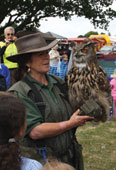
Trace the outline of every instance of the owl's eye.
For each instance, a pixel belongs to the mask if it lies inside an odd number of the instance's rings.
[[[86,53],[88,51],[86,49],[82,49],[81,51],[82,53]]]

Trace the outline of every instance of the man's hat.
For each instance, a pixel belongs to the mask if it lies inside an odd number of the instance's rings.
[[[41,33],[36,33],[28,35],[27,35],[17,39],[15,42],[16,48],[17,46],[18,54],[13,55],[6,58],[10,61],[15,62],[16,62],[20,60],[21,58],[22,60],[22,55],[32,53],[41,52],[49,50],[57,44],[57,40],[52,41],[50,44],[47,44],[45,40],[40,34]]]

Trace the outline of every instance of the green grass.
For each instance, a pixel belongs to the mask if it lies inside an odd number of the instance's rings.
[[[83,149],[84,162],[85,170],[116,170],[116,122],[113,117],[111,120],[104,123],[100,123],[96,125],[89,122],[90,123],[87,123],[83,126],[78,128],[76,134],[78,140],[81,145],[82,143]]]

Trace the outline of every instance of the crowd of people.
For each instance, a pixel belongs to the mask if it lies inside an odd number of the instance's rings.
[[[0,74],[5,75],[5,79],[7,83],[5,92],[0,92],[0,170],[10,170],[8,169],[16,170],[30,170],[28,169],[35,170],[39,169],[46,170],[50,170],[54,169],[58,170],[62,169],[77,170],[84,170],[84,167],[82,151],[82,146],[78,142],[75,133],[78,127],[85,125],[86,121],[94,119],[92,116],[79,116],[80,110],[73,110],[68,100],[65,79],[66,72],[68,71],[68,58],[67,54],[59,55],[57,41],[56,39],[49,44],[47,44],[45,38],[40,35],[41,34],[36,33],[24,36],[13,41],[14,31],[11,27],[7,27],[4,32],[5,38],[3,45],[0,43],[1,69],[6,71],[0,71]],[[10,80],[9,74],[11,77],[11,83]]]

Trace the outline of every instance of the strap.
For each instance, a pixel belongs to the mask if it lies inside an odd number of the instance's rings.
[[[30,82],[27,76],[25,76],[22,81],[29,85],[29,86],[33,92],[34,94],[36,104],[39,103],[40,103],[44,102],[42,97],[40,93],[40,91],[38,91],[38,90],[34,84]],[[60,78],[54,75],[49,75],[52,77],[57,81],[58,85],[58,86],[60,90],[64,95],[65,99],[68,100],[68,95],[67,90],[68,92],[67,88],[66,83]],[[44,119],[45,113],[45,107],[40,107],[38,106],[39,109],[43,116]]]
[[[38,90],[34,84],[29,81],[28,77],[24,77],[22,81],[23,81],[28,84],[31,88],[31,89],[33,92],[35,96],[35,102],[43,102],[42,96],[41,95],[39,90],[38,92]],[[62,82],[60,82],[60,78],[53,75],[49,75],[51,76],[57,81],[58,85],[59,88],[61,92],[65,95],[67,92],[65,84],[65,82],[61,79]],[[40,147],[38,150],[39,154],[44,158],[44,161],[46,161],[46,147]],[[66,154],[71,146],[72,146],[74,138],[73,141],[72,139],[69,145],[68,145],[66,149],[61,152],[63,153],[58,153],[59,154],[62,156]],[[44,110],[41,111],[41,107],[38,106],[38,107],[40,110],[43,116],[45,113],[45,108],[44,106]],[[35,140],[35,143],[37,147],[39,147],[39,143],[37,143],[41,141],[39,140],[40,141],[36,140]],[[47,143],[42,139],[42,142],[43,146]],[[57,154],[57,152],[55,152],[56,154]]]
[[[31,88],[31,89],[33,92],[35,96],[35,102],[43,102],[43,101],[42,97],[40,93],[34,84],[30,82],[28,78],[27,77],[27,76],[23,78],[23,81],[28,84]]]
[[[47,148],[45,147],[40,147],[42,148],[38,148],[38,151],[39,155],[43,157],[45,163],[46,163],[47,157]]]
[[[40,93],[40,92],[33,83],[31,83],[27,77],[28,76],[25,76],[22,81],[28,84],[33,92],[34,93],[35,103],[39,109],[42,115],[43,115],[43,119],[44,119],[45,113],[45,106],[41,107],[42,106],[38,105],[38,103],[42,103],[43,101],[43,99]],[[32,99],[31,96],[30,98]]]

